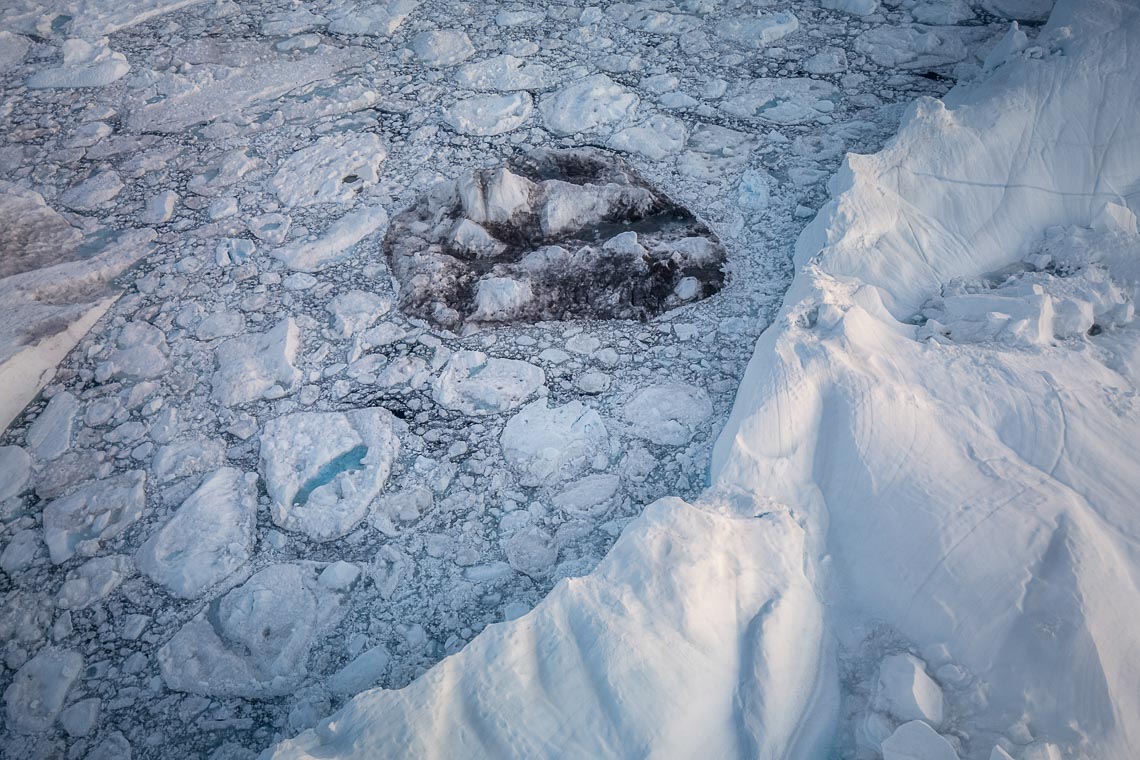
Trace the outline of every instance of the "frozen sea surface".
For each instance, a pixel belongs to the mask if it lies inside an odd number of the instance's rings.
[[[0,445],[0,634],[5,717],[0,742],[7,757],[245,758],[312,727],[361,690],[405,687],[492,624],[524,615],[563,579],[589,574],[644,506],[666,495],[695,499],[709,483],[711,446],[724,425],[756,340],[776,314],[791,279],[792,242],[827,197],[825,184],[847,152],[872,153],[894,132],[906,104],[979,75],[1010,22],[1024,12],[1024,34],[1035,35],[1040,3],[958,3],[954,14],[920,3],[707,4],[703,2],[536,6],[441,2],[321,3],[19,0],[0,9],[1,162],[0,209],[0,410],[7,428]],[[542,148],[610,150],[713,234],[725,250],[723,288],[700,300],[697,277],[675,279],[667,310],[645,322],[589,318],[500,326],[422,319],[405,312],[383,248],[390,219],[482,170],[492,171]],[[996,329],[970,307],[982,284],[965,285],[927,304],[932,335],[988,337]],[[1087,315],[1106,328],[1125,299],[1091,271],[1069,285],[1077,312],[1063,322],[1078,331]],[[547,200],[550,220],[573,219],[612,253],[643,255],[614,219]],[[418,235],[460,237],[474,257],[509,197],[482,206],[476,220],[424,219]],[[488,285],[483,316],[512,303],[522,286]],[[997,283],[992,297],[1015,297],[1015,285]]]

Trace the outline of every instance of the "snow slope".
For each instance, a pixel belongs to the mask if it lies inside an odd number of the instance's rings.
[[[797,275],[780,318],[761,338],[713,460],[712,488],[698,504],[663,499],[634,521],[593,575],[564,582],[529,616],[491,628],[404,690],[365,692],[320,726],[266,753],[274,758],[411,756],[422,757],[776,757],[871,756],[899,721],[880,713],[870,693],[880,659],[906,650],[921,656],[945,693],[945,717],[937,728],[964,757],[987,758],[996,745],[1013,757],[1130,758],[1140,752],[1140,640],[1134,614],[1140,608],[1139,493],[1140,410],[1135,399],[1140,339],[1129,319],[1094,336],[1039,342],[955,340],[956,327],[923,341],[911,317],[955,277],[977,277],[1013,266],[1038,250],[1048,227],[1098,228],[1074,237],[1105,253],[1099,264],[1124,292],[1136,293],[1140,246],[1128,211],[1140,210],[1140,61],[1140,11],[1132,2],[1061,2],[1033,45],[1014,44],[985,80],[913,106],[895,141],[878,155],[850,157],[832,184],[833,198],[797,242]],[[1060,267],[1044,281],[1062,292],[1067,268]]]

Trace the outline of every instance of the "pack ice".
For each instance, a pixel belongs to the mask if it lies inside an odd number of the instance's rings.
[[[406,751],[419,756],[634,756],[965,758],[1133,758],[1140,747],[1137,563],[1140,421],[1134,400],[1140,342],[1133,313],[1140,242],[1133,225],[1140,176],[1137,68],[1140,12],[1129,3],[1061,1],[1031,46],[1009,45],[985,76],[957,86],[943,100],[921,99],[908,110],[895,140],[878,154],[849,156],[830,185],[831,197],[796,242],[796,276],[779,317],[760,339],[713,457],[710,488],[695,504],[663,499],[635,519],[593,574],[560,585],[529,615],[490,629],[401,692],[365,692],[315,729],[277,746],[273,758],[358,757]],[[780,92],[757,79],[729,92],[722,111],[787,126],[826,116],[828,93],[806,82]],[[637,423],[678,391],[632,405],[626,420],[644,430],[683,434],[685,404],[662,410],[667,427]],[[934,33],[903,44],[945,61],[959,54]],[[1037,14],[1037,3],[986,3],[990,12]],[[875,3],[828,3],[854,14],[875,12]],[[889,34],[871,56],[889,54]]]
[[[0,755],[23,758],[480,757],[655,757],[1028,760],[1140,756],[1137,638],[1137,368],[1138,9],[1121,0],[962,0],[655,1],[584,4],[230,0],[13,0],[0,7],[0,457]]]

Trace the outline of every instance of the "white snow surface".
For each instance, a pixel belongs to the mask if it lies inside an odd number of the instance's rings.
[[[1140,61],[1140,9],[1130,2],[1060,2],[1032,49],[1014,54],[984,79],[912,106],[895,141],[877,155],[850,156],[831,184],[832,198],[797,241],[797,274],[780,316],[760,340],[713,458],[710,490],[694,504],[662,499],[634,520],[593,574],[562,581],[534,612],[492,627],[402,691],[366,691],[323,723],[267,753],[274,758],[423,757],[814,757],[852,743],[852,723],[863,715],[859,695],[841,689],[839,674],[845,664],[916,650],[945,683],[947,720],[958,725],[961,756],[1132,758],[1140,751],[1140,646],[1133,613],[1140,608],[1140,519],[1134,507],[1139,488],[1140,412],[1135,401],[1140,343],[1134,322],[1096,334],[1014,347],[1004,343],[920,340],[912,316],[949,281],[1016,267],[1052,227],[1091,227],[1110,202],[1135,212],[1140,202]],[[954,746],[920,723],[887,724],[886,755],[954,757]],[[1099,262],[1124,290],[1135,292],[1140,240],[1126,236]]]

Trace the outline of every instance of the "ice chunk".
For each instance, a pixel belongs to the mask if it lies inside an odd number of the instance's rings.
[[[1129,208],[1120,204],[1110,201],[1105,203],[1090,225],[1093,230],[1099,232],[1119,232],[1135,236],[1138,232],[1138,223],[1136,214]]]
[[[491,235],[485,228],[469,219],[464,218],[457,221],[453,226],[449,237],[454,246],[461,251],[471,254],[477,257],[490,257],[499,254],[507,247]]]
[[[1046,252],[1030,255],[1031,260],[1047,263],[1058,257],[1057,271],[1019,272],[996,284],[986,280],[971,281],[955,280],[942,288],[942,295],[931,299],[922,309],[921,316],[929,321],[917,332],[920,339],[939,335],[958,342],[998,341],[1009,344],[1050,345],[1056,340],[1082,337],[1095,327],[1104,329],[1129,323],[1133,317],[1133,307],[1129,298],[1100,263],[1079,263],[1075,239],[1060,232],[1046,241]]]
[[[85,755],[85,760],[132,760],[132,747],[121,731],[112,731]]]
[[[242,238],[222,238],[214,249],[215,257],[215,263],[220,267],[225,267],[243,264],[248,261],[256,250],[255,242]]]
[[[875,12],[879,6],[879,0],[820,0],[821,7],[860,16],[866,16]]]
[[[280,248],[272,252],[273,257],[281,261],[292,270],[300,272],[316,272],[349,256],[355,245],[370,234],[388,223],[388,215],[382,206],[375,205],[358,209],[342,216],[330,225],[319,237]]]
[[[0,261],[0,278],[6,277],[73,260],[78,254],[83,235],[60,214],[50,207],[39,193],[0,180],[0,245],[6,253]]]
[[[52,728],[68,693],[83,667],[82,657],[77,652],[46,647],[18,670],[4,694],[7,711],[7,727],[17,733],[28,734],[44,732]]]
[[[422,31],[411,40],[411,48],[416,58],[426,65],[434,67],[448,67],[462,62],[474,54],[475,49],[465,32],[454,30]]]
[[[160,192],[148,198],[141,219],[144,224],[163,224],[172,218],[179,197],[177,193],[168,189]]]
[[[69,736],[76,737],[87,736],[96,725],[101,707],[101,700],[95,696],[74,703],[62,711],[59,716],[60,723]]]
[[[31,473],[31,458],[24,449],[18,446],[0,446],[0,503],[22,492],[27,484]]]
[[[79,409],[79,402],[71,393],[63,391],[52,397],[44,411],[39,415],[28,429],[26,440],[28,446],[34,456],[41,461],[55,460],[70,448],[73,425]]]
[[[513,320],[533,298],[533,293],[529,283],[511,278],[499,277],[485,277],[478,282],[475,297],[475,310],[471,316],[471,321],[484,321],[489,322]]]
[[[113,132],[113,128],[104,122],[96,121],[83,124],[73,130],[66,144],[69,147],[90,147],[97,144]]]
[[[249,560],[254,537],[257,503],[256,475],[225,467],[211,474],[182,504],[168,521],[145,541],[135,554],[135,561],[142,572],[178,597],[187,598],[196,597],[241,567]]]
[[[761,78],[739,82],[730,88],[720,108],[730,115],[740,118],[755,118],[783,125],[799,124],[811,121],[834,110],[835,87],[829,82],[807,78],[790,77],[786,78]]]
[[[168,686],[174,690],[214,696],[239,696],[259,698],[288,694],[301,683],[308,671],[307,660],[318,636],[337,622],[342,612],[340,595],[321,586],[313,566],[294,564],[276,564],[259,571],[242,585],[230,591],[184,626],[157,652],[161,673]]]
[[[379,165],[387,158],[387,152],[378,135],[368,133],[342,133],[321,137],[314,144],[296,152],[287,158],[267,185],[285,206],[298,207],[332,202],[344,203],[354,200],[361,191],[377,182]]]
[[[519,475],[520,483],[525,486],[537,486],[558,483],[577,476],[586,470],[597,452],[605,449],[609,437],[599,414],[579,401],[572,401],[562,406],[549,408],[546,400],[540,399],[526,406],[508,421],[499,440],[506,460]]]
[[[533,526],[521,529],[503,541],[503,550],[511,567],[518,572],[534,577],[541,577],[546,575],[556,562],[559,550],[550,535],[541,529]]]
[[[418,5],[418,0],[388,0],[388,2],[353,5],[339,9],[331,14],[331,20],[327,30],[334,34],[350,35],[391,36]]]
[[[935,28],[912,26],[901,27],[889,26],[876,26],[858,35],[855,41],[855,49],[868,57],[878,65],[888,68],[918,69],[942,66],[964,60],[969,54],[963,41],[952,33]]]
[[[914,18],[918,23],[933,25],[954,25],[974,18],[975,14],[966,0],[921,0],[910,10]]]
[[[1014,55],[1025,49],[1028,45],[1028,37],[1025,32],[1020,29],[1017,22],[1013,21],[1008,31],[986,57],[982,66],[983,73],[988,73],[1004,63]]]
[[[455,353],[449,360],[442,373],[433,383],[433,397],[436,402],[448,408],[472,415],[495,414],[515,408],[521,404],[545,383],[545,374],[539,367],[524,361],[489,357],[481,352],[463,350]]]
[[[146,379],[158,377],[165,373],[169,365],[169,349],[165,334],[158,328],[145,321],[133,321],[127,323],[120,332],[116,340],[116,347],[106,361],[97,367],[97,377],[104,380],[125,378],[136,379]]]
[[[30,47],[30,41],[26,37],[6,31],[0,31],[0,73],[5,73],[22,62]]]
[[[807,59],[803,64],[803,69],[808,73],[818,75],[836,74],[844,71],[849,67],[846,52],[840,48],[826,48]]]
[[[575,381],[576,387],[584,393],[591,394],[595,394],[602,393],[610,387],[612,381],[610,376],[604,373],[596,371],[588,371],[578,376]]]
[[[791,12],[782,11],[753,17],[733,17],[720,22],[716,28],[717,36],[752,48],[761,48],[769,45],[798,30],[799,24],[797,17]]]
[[[11,576],[28,567],[32,564],[41,544],[39,533],[32,528],[17,531],[11,538],[0,553],[0,568]]]
[[[594,74],[558,91],[544,99],[539,106],[546,128],[557,135],[569,135],[621,121],[632,116],[639,104],[638,96],[615,82],[604,74]]]
[[[289,530],[300,531],[317,540],[329,540],[346,534],[364,517],[371,502],[384,486],[399,446],[393,415],[385,409],[379,407],[329,413],[302,412],[284,416],[267,422],[261,440],[261,467],[271,501],[271,513],[275,523]]]
[[[206,341],[226,337],[231,337],[241,333],[245,325],[245,317],[239,312],[222,311],[209,314],[203,318],[194,331],[197,339]]]
[[[712,405],[707,394],[702,389],[686,384],[675,383],[650,386],[638,391],[626,405],[623,412],[633,434],[662,445],[680,446],[689,442],[702,424],[712,413]]]
[[[145,472],[136,470],[86,484],[71,494],[49,503],[43,510],[44,537],[53,563],[60,564],[75,555],[91,556],[98,551],[101,541],[115,536],[139,518],[145,505]]]
[[[259,159],[249,156],[244,149],[233,149],[224,152],[203,165],[187,184],[188,189],[195,194],[207,197],[212,197],[224,192],[260,167],[263,162]]]
[[[625,128],[615,133],[608,142],[609,147],[615,150],[638,153],[652,160],[660,161],[678,152],[684,147],[688,132],[683,122],[665,115],[655,114],[641,124]]]
[[[714,242],[704,237],[695,236],[683,238],[673,243],[670,247],[674,254],[680,256],[681,261],[689,265],[697,267],[707,267],[717,265],[722,259],[721,250]],[[742,184],[750,180],[747,172],[742,180]],[[754,189],[749,192],[754,196],[762,192]]]
[[[537,24],[543,20],[546,16],[545,10],[541,9],[534,10],[521,8],[512,10],[508,9],[502,10],[497,13],[495,17],[495,24],[500,27],[504,27],[527,26]]]
[[[1032,22],[1042,22],[1047,19],[1054,5],[1054,0],[981,0],[981,5],[992,14],[1008,19]]]
[[[920,720],[913,720],[900,726],[881,745],[883,760],[958,760],[958,756],[951,744],[928,725]]]
[[[587,476],[573,483],[557,494],[552,500],[555,506],[573,516],[596,518],[606,513],[613,506],[612,499],[620,486],[620,477],[616,475],[600,473]]]
[[[936,727],[941,724],[943,717],[943,697],[940,687],[926,674],[923,661],[909,654],[899,654],[884,658],[879,668],[877,697],[887,711],[900,721],[923,720]]]
[[[328,679],[328,688],[334,694],[348,696],[354,695],[376,685],[387,671],[390,656],[384,646],[376,646],[365,651]]]
[[[639,31],[655,34],[665,34],[678,35],[693,31],[699,27],[701,23],[698,17],[677,13],[673,13],[642,6],[626,16],[622,23],[629,28]],[[601,9],[595,6],[587,8],[580,19],[580,24],[595,22],[603,17]],[[591,13],[597,13],[595,20],[590,18]],[[691,3],[685,6],[690,9],[695,5]]]
[[[505,223],[517,214],[529,208],[531,195],[535,188],[534,183],[503,168],[490,171],[474,171],[466,173],[459,178],[457,186],[465,216],[468,220],[480,224],[488,222]]]
[[[326,307],[332,316],[334,330],[342,337],[347,338],[368,328],[391,309],[391,301],[387,298],[370,292],[359,290],[352,290],[334,297]]]
[[[230,55],[218,57],[206,53],[202,64],[191,66],[188,72],[167,72],[156,76],[165,96],[156,98],[135,97],[125,125],[133,131],[178,134],[189,128],[227,116],[239,120],[246,117],[243,109],[273,101],[289,92],[303,91],[306,85],[328,79],[342,69],[363,64],[375,57],[375,53],[363,47],[320,44],[306,50],[301,49],[288,53],[274,53],[267,42],[251,39],[229,39],[219,45],[207,38],[189,44],[216,45],[229,51]],[[275,104],[263,113],[273,113],[279,106]],[[174,55],[180,55],[179,45],[172,50]],[[251,114],[260,112],[251,108]]]
[[[350,588],[361,574],[359,566],[349,562],[337,561],[330,564],[322,570],[318,578],[319,583],[324,587],[333,590],[344,590]]]
[[[118,174],[111,169],[94,174],[62,193],[59,198],[59,202],[66,207],[77,211],[90,212],[98,209],[116,197],[123,190],[124,185]]]
[[[386,235],[383,248],[400,287],[401,305],[409,312],[450,328],[462,321],[530,321],[593,318],[646,319],[678,304],[671,294],[678,281],[689,275],[702,280],[702,294],[717,293],[723,282],[723,247],[705,225],[640,179],[623,160],[599,150],[532,150],[508,169],[471,171],[452,184],[441,183],[393,221]],[[691,270],[668,250],[678,238],[706,236],[719,256]],[[645,246],[623,250],[591,243],[624,235],[645,235]]]
[[[508,55],[502,55],[482,61],[465,64],[458,69],[456,76],[457,83],[462,87],[475,90],[514,91],[519,90],[544,90],[553,83],[554,77],[551,68],[544,64],[529,64],[523,59]]]
[[[159,448],[151,462],[151,474],[160,483],[215,469],[222,466],[225,455],[225,445],[221,440],[202,438],[189,438],[171,442]]]
[[[279,213],[274,212],[258,215],[248,220],[247,225],[251,233],[259,240],[275,245],[279,245],[285,241],[292,224],[292,217]]]
[[[62,609],[83,609],[111,593],[133,570],[129,557],[121,554],[90,559],[74,571],[69,573],[60,590],[56,604]]]
[[[61,66],[41,68],[28,78],[27,87],[34,89],[63,88],[90,88],[106,86],[122,77],[131,69],[123,53],[113,51],[108,47],[106,38],[93,41],[74,38],[63,41],[62,47],[63,61]]]
[[[226,405],[242,404],[263,398],[276,387],[289,391],[301,380],[301,374],[293,365],[301,341],[299,329],[292,318],[287,318],[265,333],[244,335],[226,340],[216,350],[217,369],[212,376],[212,399]]]
[[[529,120],[533,111],[533,102],[531,96],[525,92],[506,95],[478,95],[458,100],[443,111],[443,120],[451,129],[460,134],[486,136],[503,134],[519,128]]]
[[[635,218],[646,215],[654,205],[656,199],[651,191],[643,187],[620,185],[614,183],[581,185],[557,180],[550,180],[544,184],[544,203],[539,215],[540,226],[543,234],[550,237],[575,232],[590,224],[597,224],[607,219],[628,216]]]

